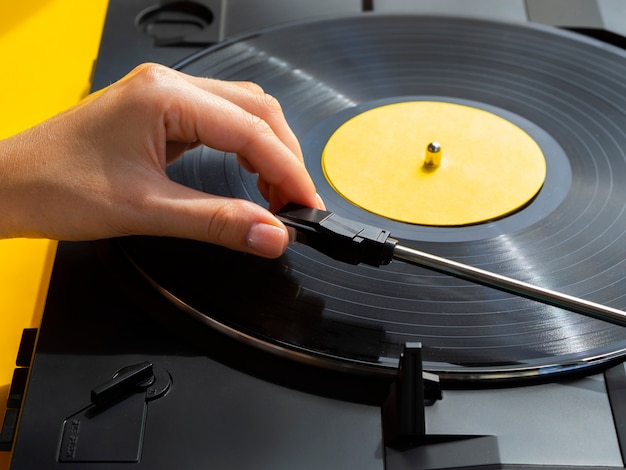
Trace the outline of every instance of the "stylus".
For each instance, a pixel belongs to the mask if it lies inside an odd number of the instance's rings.
[[[293,204],[289,204],[277,212],[277,216],[296,233],[293,241],[307,245],[335,259],[352,264],[364,263],[374,266],[382,266],[388,264],[393,260],[398,260],[526,298],[622,326],[626,326],[626,312],[614,308],[556,291],[537,286],[505,276],[404,246],[390,236],[389,231],[346,218],[329,211],[324,211]]]

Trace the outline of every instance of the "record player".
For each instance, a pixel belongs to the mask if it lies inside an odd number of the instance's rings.
[[[21,365],[29,381],[24,393],[11,393],[18,421],[11,468],[192,468],[405,469],[554,467],[561,468],[623,468],[626,418],[625,327],[399,261],[380,267],[339,261],[307,245],[294,244],[280,260],[266,260],[185,240],[132,237],[124,239],[59,245],[42,325],[38,332],[26,331]],[[94,79],[94,90],[116,80],[138,63],[155,60],[196,75],[258,82],[279,101],[303,148],[306,163],[329,210],[347,219],[387,230],[404,245],[622,310],[626,309],[626,186],[626,64],[624,7],[617,2],[524,2],[288,2],[111,0]],[[232,156],[204,147],[190,152],[169,168],[170,178],[200,190],[263,203],[252,176],[239,168]],[[477,172],[480,183],[468,182],[467,172]]]

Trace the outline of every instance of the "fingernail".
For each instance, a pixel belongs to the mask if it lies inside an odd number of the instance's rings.
[[[247,241],[248,246],[252,252],[258,255],[270,258],[275,258],[281,255],[285,250],[287,242],[287,238],[284,229],[273,225],[261,223],[255,223],[248,232]]]
[[[325,204],[323,200],[319,194],[316,194],[317,200],[320,208],[326,209],[326,208]]]

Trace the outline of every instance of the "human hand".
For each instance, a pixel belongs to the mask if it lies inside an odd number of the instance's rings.
[[[254,84],[219,81],[189,76],[162,66],[147,64],[138,67],[120,81],[92,95],[73,108],[29,130],[0,142],[0,237],[41,237],[66,240],[96,239],[134,234],[181,237],[209,242],[267,257],[278,257],[287,247],[288,235],[284,225],[268,211],[252,202],[202,193],[171,181],[165,174],[166,165],[177,158],[186,150],[201,144],[236,154],[241,166],[257,174],[259,189],[273,211],[290,201],[321,209],[324,207],[304,166],[298,142],[288,125],[277,102]]]

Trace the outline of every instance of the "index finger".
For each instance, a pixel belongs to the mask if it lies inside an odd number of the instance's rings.
[[[217,95],[239,106],[251,114],[258,116],[268,123],[279,139],[302,161],[302,152],[298,140],[286,120],[279,101],[274,96],[267,94],[259,84],[248,82],[234,82],[184,75],[189,82],[200,88]]]
[[[195,138],[204,144],[220,150],[235,153],[245,160],[250,168],[257,173],[279,196],[281,200],[296,202],[316,208],[319,204],[314,184],[304,165],[297,140],[289,128],[276,101],[272,99],[266,99],[264,106],[255,94],[237,93],[229,90],[225,97],[196,86],[197,79],[187,77],[186,80],[189,86],[170,106],[164,120],[167,124],[167,140],[191,141]]]

